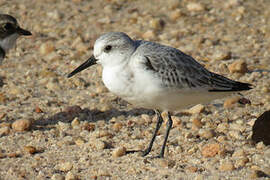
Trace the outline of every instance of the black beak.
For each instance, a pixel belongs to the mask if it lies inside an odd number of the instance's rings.
[[[68,75],[67,77],[69,78],[83,70],[91,66],[96,64],[97,58],[96,60],[93,54],[89,59],[82,64],[69,74]]]
[[[16,29],[16,32],[20,35],[29,36],[33,34],[29,31],[24,29],[23,29],[19,27]]]

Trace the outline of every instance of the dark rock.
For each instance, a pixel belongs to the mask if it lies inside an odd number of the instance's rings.
[[[259,117],[258,117],[254,124],[252,128],[253,135],[252,136],[252,140],[257,143],[258,142],[262,141],[265,145],[270,145],[270,114],[270,110],[265,112]]]

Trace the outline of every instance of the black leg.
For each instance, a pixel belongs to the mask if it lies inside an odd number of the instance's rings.
[[[165,136],[161,151],[158,157],[163,158],[164,156],[165,149],[167,140],[169,135],[170,130],[172,126],[173,122],[171,118],[171,116],[169,112],[168,113],[168,120],[166,124],[167,127]]]
[[[150,153],[151,149],[152,149],[153,143],[155,140],[157,133],[161,126],[163,122],[163,119],[159,111],[157,110],[155,110],[155,112],[157,116],[158,120],[157,121],[156,127],[151,140],[147,149],[143,151],[143,155],[141,156],[145,156]]]

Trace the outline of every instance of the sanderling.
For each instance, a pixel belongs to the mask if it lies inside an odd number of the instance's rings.
[[[9,15],[5,14],[0,14],[0,65],[9,49],[11,49],[16,43],[17,38],[22,35],[27,36],[31,35],[31,32],[21,28],[18,24],[16,19],[13,17]]]
[[[97,63],[102,65],[103,69],[102,74],[102,80],[107,88],[116,95],[137,106],[150,109],[154,109],[158,118],[157,124],[148,148],[143,152],[143,156],[147,155],[151,151],[153,143],[163,121],[160,111],[168,111],[168,118],[165,136],[161,151],[158,157],[163,157],[167,139],[172,125],[172,121],[170,111],[176,110],[200,103],[205,103],[215,99],[225,97],[223,96],[234,91],[251,90],[251,85],[247,83],[243,83],[235,81],[209,71],[191,57],[185,54],[179,50],[174,48],[156,43],[142,40],[132,40],[127,34],[120,32],[111,32],[103,35],[95,41],[93,55],[85,62],[68,75],[68,78],[79,72]]]

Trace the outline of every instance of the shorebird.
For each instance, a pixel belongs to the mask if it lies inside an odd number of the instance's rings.
[[[17,22],[17,20],[13,17],[7,14],[0,14],[0,64],[1,64],[6,54],[16,43],[16,41],[18,37],[23,35],[26,36],[30,36],[31,34],[31,32],[21,28]]]
[[[251,89],[251,85],[247,83],[238,82],[209,71],[190,56],[175,48],[148,41],[131,39],[127,34],[120,32],[109,32],[99,37],[95,42],[93,54],[90,58],[68,75],[70,77],[79,72],[95,64],[101,64],[103,68],[102,75],[102,79],[105,85],[111,92],[132,104],[141,107],[155,110],[158,119],[154,133],[148,146],[143,152],[143,156],[147,155],[151,150],[158,131],[160,129],[163,119],[161,115],[161,111],[168,111],[168,118],[166,131],[163,144],[160,153],[157,157],[164,157],[164,153],[170,130],[172,126],[172,121],[170,112],[181,109],[200,103],[206,103],[218,98],[221,98],[233,92],[247,90]]]

